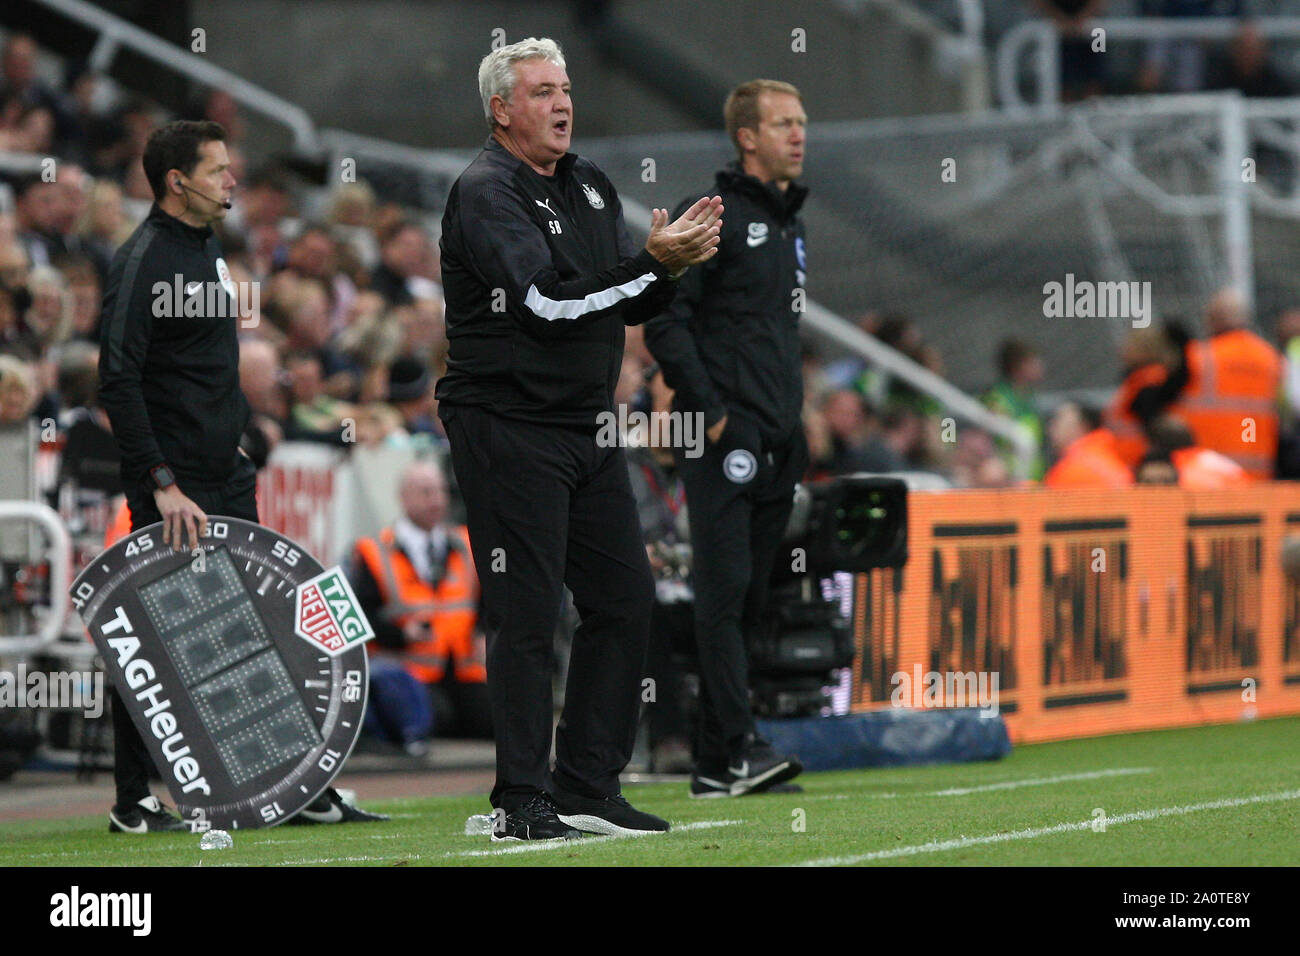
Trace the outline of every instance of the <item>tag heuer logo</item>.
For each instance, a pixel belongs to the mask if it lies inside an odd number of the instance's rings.
[[[352,646],[374,637],[372,628],[361,611],[350,586],[341,569],[335,566],[297,587],[295,611],[295,631],[298,636],[317,646],[331,656],[339,656]]]
[[[592,207],[597,210],[605,208],[603,199],[597,191],[592,187],[584,183],[582,187],[587,199]]]

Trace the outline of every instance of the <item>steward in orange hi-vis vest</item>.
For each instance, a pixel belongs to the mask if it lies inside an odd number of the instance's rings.
[[[1107,430],[1099,427],[1072,442],[1044,477],[1044,486],[1057,489],[1076,488],[1093,488],[1116,489],[1133,485],[1133,475],[1115,451],[1115,437]]]
[[[1113,450],[1128,468],[1135,469],[1148,449],[1148,442],[1143,430],[1141,421],[1132,408],[1134,400],[1142,389],[1162,384],[1168,378],[1168,370],[1160,363],[1151,363],[1132,370],[1121,384],[1104,412],[1104,423],[1114,438]]]
[[[425,685],[441,682],[450,661],[455,680],[464,683],[485,683],[486,667],[480,641],[475,641],[479,590],[466,527],[447,527],[447,553],[444,572],[436,585],[421,577],[398,543],[393,528],[385,528],[377,538],[361,538],[356,545],[357,555],[378,588],[382,604],[374,624],[378,638],[385,623],[390,634],[395,629],[409,635],[413,623],[428,636],[415,642],[408,639],[398,655],[409,673]]]
[[[1187,358],[1190,376],[1187,389],[1171,410],[1185,419],[1191,428],[1197,445],[1216,451],[1234,460],[1254,478],[1268,480],[1274,475],[1279,433],[1278,395],[1283,372],[1282,357],[1268,342],[1245,328],[1233,328],[1189,344]]]

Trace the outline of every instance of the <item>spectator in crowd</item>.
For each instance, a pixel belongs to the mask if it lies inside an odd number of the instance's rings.
[[[291,230],[290,218],[293,213],[293,199],[287,175],[276,166],[265,166],[254,172],[249,178],[246,186],[235,193],[234,204],[226,225],[230,233],[243,239],[250,270],[258,277],[265,277],[284,263],[287,253],[286,236]]]
[[[1044,442],[1044,428],[1034,390],[1042,383],[1044,376],[1044,363],[1038,350],[1022,339],[1006,338],[999,345],[997,355],[999,379],[983,396],[983,402],[988,408],[1013,420],[1027,431],[1037,451],[1029,467],[1028,480],[1041,480],[1045,470],[1042,449]],[[1013,443],[1000,439],[997,444],[1009,472],[1014,473],[1017,453]]]
[[[355,254],[359,266],[368,272],[373,270],[379,263],[379,247],[373,227],[376,211],[376,199],[374,191],[366,181],[342,184],[334,194],[328,216],[328,226],[332,234]]]
[[[959,488],[990,489],[1011,487],[1015,484],[1011,471],[998,451],[993,438],[989,433],[975,426],[964,425],[957,429],[955,447],[949,463],[949,473],[953,485]]]
[[[1103,413],[1103,423],[1115,436],[1117,453],[1129,468],[1136,468],[1148,451],[1146,428],[1154,417],[1162,412],[1178,395],[1186,385],[1187,375],[1185,348],[1188,338],[1180,323],[1174,321],[1161,327],[1134,328],[1127,334],[1121,347],[1121,358],[1124,378]]]
[[[320,282],[324,285],[329,297],[329,331],[332,336],[344,327],[347,313],[357,293],[356,287],[348,276],[339,269],[337,244],[326,227],[319,224],[307,224],[289,245],[285,268],[301,278]]]
[[[356,419],[353,406],[335,398],[325,392],[322,362],[318,352],[309,350],[292,351],[286,356],[285,365],[292,403],[286,428],[285,439],[344,444],[344,419]]]
[[[1208,87],[1207,51],[1205,42],[1196,39],[1178,38],[1162,38],[1149,44],[1144,61],[1137,78],[1138,91],[1145,93],[1167,92],[1180,93],[1200,92]],[[1171,19],[1222,17],[1239,17],[1241,13],[1241,0],[1144,0],[1142,6],[1146,15]]]
[[[71,329],[71,300],[67,292],[67,284],[63,274],[53,266],[43,266],[32,270],[28,280],[28,288],[31,294],[31,303],[21,320],[33,338],[39,355],[43,353],[50,347],[58,344],[68,337]]]
[[[7,38],[0,54],[0,114],[16,107],[24,111],[39,109],[47,112],[53,127],[50,145],[66,141],[72,131],[70,118],[63,106],[61,96],[37,75],[37,44],[30,35],[15,32]]]
[[[1282,357],[1276,349],[1250,329],[1250,316],[1245,301],[1234,290],[1226,289],[1214,294],[1207,306],[1206,315],[1209,337],[1194,341],[1187,346],[1188,386],[1170,410],[1184,419],[1191,428],[1197,444],[1232,458],[1256,479],[1269,479],[1274,475],[1279,443],[1279,416],[1277,403],[1282,381]]]
[[[75,230],[81,247],[95,260],[105,257],[110,260],[117,248],[130,234],[133,228],[125,213],[121,187],[109,179],[98,179],[90,186],[84,213]]]
[[[1105,82],[1104,51],[1096,49],[1094,39],[1088,28],[1088,22],[1102,14],[1106,0],[1033,0],[1033,5],[1042,16],[1051,20],[1059,36],[1060,80],[1060,94],[1062,102],[1073,102],[1103,94]]]
[[[388,401],[401,415],[404,429],[412,435],[423,434],[435,436],[439,439],[439,444],[446,444],[440,421],[437,420],[433,389],[433,378],[428,367],[414,359],[403,357],[393,361],[388,374]]]
[[[1116,452],[1114,435],[1100,425],[1100,413],[1077,403],[1067,401],[1060,406],[1052,417],[1048,427],[1048,437],[1057,459],[1044,478],[1044,486],[1056,489],[1117,489],[1130,486],[1133,482],[1132,474]]]
[[[411,220],[402,219],[390,225],[379,241],[381,261],[371,274],[371,288],[383,296],[390,306],[403,306],[411,303],[414,297],[410,285],[410,280],[419,275],[429,256],[428,239],[423,229]]]
[[[65,250],[57,226],[61,216],[59,186],[56,182],[47,182],[38,173],[21,178],[15,189],[15,205],[17,238],[22,245],[32,266],[50,266]]]
[[[15,240],[0,241],[0,351],[31,360],[37,357],[41,347],[36,334],[25,324],[24,317],[31,303],[31,294],[28,287],[30,273],[28,256],[22,245]]]
[[[21,106],[15,103],[0,112],[0,150],[24,153],[50,154],[54,144],[55,121],[49,109],[38,106]]]
[[[102,300],[102,285],[100,272],[88,257],[80,255],[65,257],[60,271],[67,284],[67,296],[70,320],[69,333],[70,338],[91,342],[98,342],[98,330]]]
[[[371,648],[372,699],[380,723],[392,741],[415,749],[431,727],[441,736],[492,739],[492,721],[486,685],[485,644],[477,625],[480,590],[466,528],[446,523],[449,500],[446,480],[441,468],[431,460],[417,460],[404,470],[399,488],[402,516],[375,537],[357,541],[349,572],[355,595],[377,634]],[[408,682],[394,672],[399,669],[424,688],[432,705],[426,708],[404,695],[402,689]]]
[[[1229,46],[1226,56],[1222,55],[1212,61],[1208,89],[1238,90],[1243,96],[1254,98],[1283,97],[1294,95],[1293,85],[1276,69],[1269,56],[1268,44],[1258,25],[1250,21],[1243,21]]]
[[[0,355],[0,426],[11,426],[24,422],[33,411],[40,396],[32,370],[26,363],[11,355]]]
[[[1179,478],[1177,470],[1171,460],[1166,456],[1154,451],[1149,451],[1139,463],[1136,472],[1136,483],[1143,485],[1160,485],[1173,486],[1179,484]]]
[[[821,409],[829,432],[830,443],[829,458],[816,463],[824,470],[834,475],[862,472],[885,472],[906,470],[907,463],[882,437],[877,416],[867,400],[859,393],[851,389],[839,389],[824,396]]]
[[[1210,449],[1196,446],[1190,427],[1175,415],[1164,415],[1152,420],[1149,430],[1152,455],[1169,460],[1175,469],[1179,487],[1191,491],[1218,490],[1244,487],[1253,481],[1243,468],[1229,458]]]
[[[124,196],[133,200],[152,201],[152,191],[143,170],[142,159],[150,133],[158,125],[160,110],[148,99],[136,96],[130,98],[116,116],[109,121],[104,133],[103,143],[95,152],[95,170],[121,184]]]
[[[1286,309],[1278,316],[1275,324],[1278,347],[1283,357],[1283,379],[1281,399],[1279,444],[1276,477],[1280,479],[1300,479],[1300,309]]]
[[[273,344],[261,339],[248,339],[240,342],[239,375],[241,390],[249,404],[252,414],[251,423],[261,434],[268,453],[283,439],[288,415],[288,401],[286,395],[287,376],[280,364],[279,353]]]

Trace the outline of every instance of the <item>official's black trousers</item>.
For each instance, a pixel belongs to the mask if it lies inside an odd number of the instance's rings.
[[[682,448],[674,449],[685,489],[691,536],[696,637],[699,657],[701,718],[694,750],[699,772],[722,772],[732,751],[755,729],[750,702],[746,635],[761,623],[767,603],[770,577],[792,509],[794,487],[806,469],[809,455],[801,427],[778,446],[763,442],[756,424],[733,412],[717,444],[706,443],[702,456],[690,458]]]
[[[152,757],[115,687],[111,695],[114,740],[114,773],[117,806],[124,809],[150,795],[149,780]],[[222,515],[257,522],[258,518],[255,495],[256,487],[256,468],[249,459],[239,454],[239,461],[230,477],[223,485],[212,487],[182,487],[182,491],[209,516]],[[132,532],[162,520],[152,494],[144,489],[132,489],[127,492]],[[159,530],[154,547],[164,547]]]
[[[592,798],[619,794],[619,774],[629,761],[635,740],[654,589],[622,448],[598,446],[593,432],[506,419],[480,407],[442,404],[439,412],[447,431],[456,479],[465,501],[471,546],[483,591],[482,623],[487,639],[487,674],[496,744],[497,777],[491,803],[510,812],[548,786],[547,773],[551,746],[553,645],[565,584],[571,590],[581,621],[573,640],[563,710],[555,736],[554,785]]]

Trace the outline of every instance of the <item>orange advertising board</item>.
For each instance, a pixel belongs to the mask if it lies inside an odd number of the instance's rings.
[[[852,707],[857,712],[916,700],[899,694],[915,674],[996,674],[997,704],[1014,742],[1030,742],[1300,713],[1300,588],[1281,571],[1282,541],[1300,530],[1300,483],[1262,483],[1243,491],[1187,492],[1171,487],[1138,487],[1120,492],[1027,490],[912,493],[909,498],[910,559],[902,571],[882,570],[856,576],[853,625],[858,654],[853,666]]]

